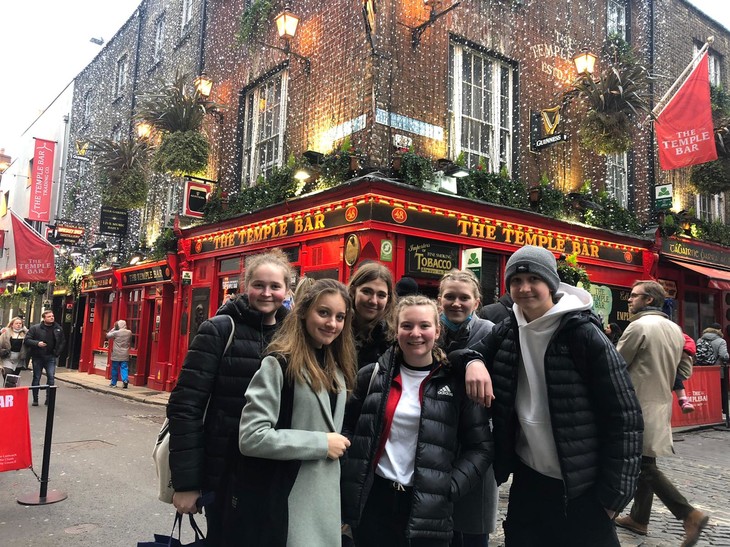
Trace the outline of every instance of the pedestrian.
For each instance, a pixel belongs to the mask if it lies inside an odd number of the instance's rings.
[[[493,429],[496,452],[494,470],[498,485],[513,476],[504,528],[506,547],[558,546],[565,547],[605,546],[618,547],[619,543],[612,519],[630,501],[639,472],[642,424],[641,411],[623,360],[604,333],[600,319],[590,311],[594,301],[587,291],[560,282],[554,255],[543,247],[523,246],[506,261],[505,277],[514,305],[509,317],[496,326],[483,342],[474,348],[483,360],[468,363],[467,374],[488,362],[496,398],[492,403]]]
[[[728,352],[727,343],[723,337],[720,323],[713,323],[704,329],[702,335],[697,341],[696,346],[698,354],[697,357],[697,364],[701,366],[715,365],[719,359],[722,363],[727,364],[730,360],[730,356]],[[711,352],[700,349],[705,345],[709,345]],[[705,356],[711,354],[710,358]]]
[[[358,547],[447,547],[451,538],[453,504],[473,488],[478,486],[491,461],[492,444],[486,409],[468,400],[462,373],[455,373],[436,343],[440,334],[439,314],[435,303],[423,295],[410,295],[399,301],[397,308],[397,344],[388,350],[377,362],[360,369],[355,390],[347,406],[344,431],[352,443],[343,464],[343,520],[353,528],[355,543]]]
[[[682,355],[675,379],[672,389],[677,397],[677,402],[683,414],[687,414],[695,411],[695,407],[687,397],[685,388],[684,381],[690,378],[693,370],[694,357],[696,352],[696,345],[693,339],[685,333],[683,333],[684,343]]]
[[[123,385],[123,389],[128,389],[128,363],[131,344],[133,333],[128,328],[125,320],[119,320],[115,322],[113,329],[106,334],[106,338],[112,340],[111,363],[111,381],[108,387],[116,387],[118,378],[120,375]]]
[[[0,360],[2,360],[2,375],[14,374],[19,376],[24,366],[25,360],[26,349],[23,343],[28,329],[24,326],[22,318],[16,316],[11,319],[6,327],[0,335]]]
[[[61,326],[55,322],[54,312],[46,309],[42,314],[42,321],[38,324],[32,325],[26,334],[24,342],[32,358],[33,366],[33,373],[32,386],[39,386],[42,373],[45,369],[47,380],[47,385],[51,386],[55,385],[55,372],[57,361],[65,346],[65,339]],[[38,406],[38,389],[33,389],[32,393],[33,399],[32,406]],[[48,392],[46,391],[45,405],[48,405]]]
[[[514,303],[508,291],[506,291],[496,302],[484,306],[479,310],[478,315],[480,318],[491,321],[496,324],[509,317],[512,307]]]
[[[685,342],[681,328],[670,320],[661,310],[667,296],[662,285],[655,281],[636,281],[633,286],[629,298],[629,312],[633,315],[618,344],[617,350],[625,359],[642,408],[645,423],[641,469],[632,507],[629,514],[616,519],[616,524],[640,535],[647,535],[654,493],[675,517],[683,522],[685,533],[683,547],[694,546],[710,518],[704,513],[694,508],[657,467],[657,457],[673,454],[671,421],[672,389]]]
[[[417,282],[412,277],[404,276],[395,284],[395,292],[398,297],[401,298],[405,296],[419,294],[419,288]]]
[[[340,460],[350,443],[341,432],[347,395],[354,385],[356,370],[354,344],[351,330],[352,306],[346,287],[334,279],[317,280],[299,299],[267,349],[267,353],[246,392],[246,404],[241,415],[238,442],[242,456],[233,480],[232,496],[226,519],[226,544],[231,546],[306,547],[339,547],[341,542],[340,499]]]
[[[385,265],[376,262],[370,261],[360,265],[349,281],[348,290],[354,306],[353,330],[358,359],[358,369],[368,364],[376,362],[391,344],[393,313],[395,301],[393,281],[391,272]]]
[[[213,499],[225,470],[225,459],[231,443],[234,447],[248,383],[259,368],[264,351],[286,313],[282,305],[287,294],[292,273],[291,267],[284,253],[276,249],[266,253],[251,255],[246,259],[242,293],[222,305],[214,317],[203,322],[191,344],[175,387],[170,395],[167,411],[170,427],[170,464],[174,506],[180,513],[196,513],[198,500],[204,495],[208,546],[217,547],[222,544],[222,501]],[[224,353],[233,323],[235,329],[231,347]]]
[[[607,325],[604,330],[609,339],[615,346],[620,338],[622,334],[622,330],[617,323],[612,322]]]
[[[441,337],[439,344],[448,354],[452,351],[472,347],[485,338],[493,328],[493,323],[477,316],[476,311],[480,306],[480,294],[479,281],[471,270],[452,270],[443,275],[440,282],[438,301],[441,312]],[[487,547],[489,534],[496,529],[498,492],[491,465],[477,486],[455,503],[454,510],[454,537],[451,543],[452,547]]]

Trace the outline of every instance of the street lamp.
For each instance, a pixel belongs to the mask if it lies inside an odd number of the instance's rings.
[[[141,122],[137,124],[136,129],[138,137],[142,139],[148,139],[151,135],[152,131],[152,127],[149,123],[145,122]]]
[[[590,53],[587,48],[584,48],[572,58],[577,72],[581,76],[590,76],[594,73],[595,65],[597,59],[596,55]]]
[[[212,90],[213,80],[203,72],[195,78],[194,83],[197,92],[205,101],[209,98]]]
[[[295,37],[295,36],[299,21],[299,17],[291,12],[288,7],[285,7],[283,11],[276,16],[275,20],[280,38],[287,40]]]

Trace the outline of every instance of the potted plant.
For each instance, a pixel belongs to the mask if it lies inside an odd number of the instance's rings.
[[[578,264],[577,253],[574,253],[570,255],[563,254],[557,262],[557,267],[558,275],[561,281],[572,286],[577,286],[579,282],[584,289],[588,290],[591,284],[589,277],[585,269]]]

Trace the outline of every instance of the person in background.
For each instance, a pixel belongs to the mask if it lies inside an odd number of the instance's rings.
[[[61,326],[56,323],[53,311],[45,310],[42,314],[42,319],[40,323],[30,327],[25,337],[24,344],[27,348],[32,358],[33,366],[33,375],[32,386],[39,386],[42,373],[44,369],[47,377],[47,384],[51,386],[55,385],[55,372],[57,361],[65,346],[65,338]],[[32,390],[33,399],[32,406],[38,406],[38,389]],[[46,391],[45,405],[48,405],[48,392]]]
[[[491,322],[478,317],[475,312],[480,307],[480,294],[479,281],[471,270],[452,270],[443,275],[440,283],[438,301],[441,312],[441,338],[438,345],[445,350],[447,355],[452,351],[472,347],[485,338],[495,325]],[[491,465],[481,480],[481,485],[464,496],[454,505],[454,537],[451,543],[452,547],[487,547],[489,534],[496,529],[498,491]]]
[[[376,262],[366,262],[361,264],[350,279],[348,286],[348,291],[353,302],[354,308],[353,330],[358,358],[358,368],[377,361],[391,344],[393,314],[395,299],[392,275],[388,267]]]
[[[0,359],[2,362],[2,375],[13,374],[20,376],[21,371],[24,367],[26,350],[23,343],[28,329],[24,326],[22,318],[16,316],[11,319],[0,335]]]
[[[615,346],[618,342],[621,336],[623,331],[617,323],[610,323],[605,327],[604,331],[609,339]]]
[[[474,488],[480,488],[482,478],[490,464],[493,448],[486,409],[467,399],[462,373],[455,373],[436,343],[440,334],[439,314],[435,303],[422,295],[411,295],[400,300],[397,307],[397,345],[388,349],[380,359],[359,371],[355,391],[348,402],[343,432],[353,442],[343,462],[342,480],[343,520],[353,527],[356,547],[447,547],[452,536],[452,505]]]
[[[682,413],[687,414],[695,411],[695,407],[688,399],[683,381],[688,379],[692,375],[694,358],[696,351],[696,345],[693,339],[683,332],[685,342],[682,355],[673,387],[672,388],[677,397],[677,401]]]
[[[643,412],[645,425],[641,461],[641,470],[630,514],[616,519],[616,524],[640,535],[647,535],[653,499],[655,494],[676,518],[682,521],[685,532],[683,547],[694,546],[710,518],[705,513],[693,507],[658,468],[656,461],[657,457],[674,454],[671,423],[672,387],[682,355],[685,342],[681,328],[670,320],[661,310],[667,295],[662,285],[655,281],[648,280],[634,282],[629,298],[629,312],[633,315],[616,348],[625,360]]]
[[[483,306],[477,313],[478,316],[483,319],[488,320],[496,324],[509,317],[514,302],[508,291],[499,298],[497,302]]]
[[[340,508],[340,459],[351,444],[341,433],[348,391],[354,387],[356,368],[354,346],[351,329],[352,306],[346,287],[336,280],[324,279],[315,282],[301,295],[270,344],[259,370],[252,379],[246,392],[246,404],[240,417],[239,446],[240,454],[257,459],[245,461],[249,466],[261,464],[287,471],[253,473],[251,466],[236,475],[226,529],[227,545],[282,547],[339,547],[341,543]]]
[[[718,359],[726,364],[730,361],[730,355],[728,352],[727,343],[723,337],[720,323],[712,323],[710,326],[704,329],[700,339],[698,339],[697,344],[702,340],[709,342],[713,350],[713,359],[711,363],[702,362],[701,364],[698,360],[698,365],[716,364]]]
[[[123,385],[123,389],[128,389],[128,365],[131,342],[133,334],[127,327],[125,320],[119,320],[114,323],[114,328],[106,334],[106,338],[113,341],[111,355],[111,379],[109,387],[116,387],[118,379],[120,375]]]
[[[282,251],[276,249],[266,253],[253,255],[246,259],[243,292],[234,299],[226,302],[211,319],[202,323],[187,352],[177,384],[170,395],[167,411],[170,429],[170,467],[174,491],[173,504],[179,513],[199,513],[198,499],[203,497],[206,502],[207,547],[217,547],[222,544],[223,501],[210,499],[219,487],[226,468],[226,456],[231,445],[235,446],[241,412],[246,401],[245,393],[251,379],[258,369],[265,349],[286,314],[283,302],[287,294],[292,273],[287,257]],[[233,324],[235,328],[232,345],[224,352]]]
[[[418,283],[412,278],[407,276],[403,276],[395,285],[395,292],[398,297],[404,297],[410,295],[414,295],[419,293]]]

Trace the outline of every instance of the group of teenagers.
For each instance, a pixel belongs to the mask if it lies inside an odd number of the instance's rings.
[[[359,265],[346,286],[330,279],[300,281],[290,311],[285,305],[293,270],[280,250],[250,256],[246,259],[242,291],[201,325],[191,344],[167,408],[170,427],[170,464],[175,508],[181,513],[206,512],[208,545],[334,547],[343,545],[345,531],[357,547],[484,547],[497,522],[497,487],[513,475],[504,527],[506,546],[619,546],[613,519],[628,503],[636,490],[642,455],[642,412],[624,362],[591,310],[593,303],[589,292],[560,282],[554,255],[542,247],[525,246],[511,255],[506,264],[505,283],[513,304],[497,325],[478,316],[481,307],[479,281],[470,271],[451,270],[441,278],[437,302],[419,294],[397,298],[389,268],[372,260]]]

